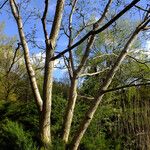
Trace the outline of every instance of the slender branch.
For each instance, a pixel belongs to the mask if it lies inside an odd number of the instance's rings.
[[[84,118],[79,126],[79,127],[76,132],[76,133],[73,138],[71,144],[71,149],[73,150],[77,150],[81,140],[87,129],[90,124],[93,117],[104,95],[104,92],[107,90],[111,83],[114,77],[120,66],[124,60],[129,51],[131,47],[131,46],[137,37],[140,31],[142,31],[142,28],[146,26],[149,22],[150,20],[148,19],[146,20],[145,20],[141,23],[137,27],[134,31],[130,38],[128,40],[121,52],[116,61],[112,67],[112,69],[108,72],[104,81],[101,87],[100,87],[99,91],[95,97],[94,101],[93,102],[86,113]]]
[[[104,91],[104,93],[112,92],[122,89],[132,87],[142,86],[145,85],[150,85],[150,82],[146,83],[142,83],[138,84],[131,84],[122,86],[115,88],[109,89]]]
[[[68,25],[69,31],[69,39],[68,48],[72,46],[73,41],[72,36],[72,20],[73,14],[75,10],[76,5],[78,0],[74,0],[73,2],[71,11],[69,17],[69,27]],[[70,70],[71,71],[70,74],[71,74],[72,71],[73,73],[74,69],[74,63],[73,58],[72,51],[69,51],[69,62],[67,63],[70,63],[70,67],[71,65]]]
[[[16,0],[13,0],[14,5],[16,12],[16,13],[18,16],[19,19],[19,10],[18,6],[16,2]],[[16,19],[17,19],[17,18],[16,17]]]
[[[75,41],[79,36],[83,30],[84,30],[88,27],[93,26],[94,23],[89,24],[88,22],[87,24],[86,24],[77,31],[75,32],[77,32],[74,38]]]
[[[52,26],[51,31],[49,37],[50,43],[49,43],[52,49],[54,49],[54,48],[56,44],[56,42],[60,29],[62,18],[64,7],[65,0],[58,0],[57,3],[56,8],[55,15]]]
[[[107,53],[105,54],[101,54],[103,55],[96,56],[90,59],[92,60],[100,58],[107,56],[112,56],[112,55],[116,57],[118,57],[118,55],[114,53],[109,54]]]
[[[109,7],[113,0],[109,0],[106,6],[102,15],[96,23],[94,24],[95,28],[99,27],[99,24],[103,21],[106,16],[107,13],[109,9]]]
[[[65,55],[63,55],[64,61],[64,63],[68,71],[70,79],[72,78],[72,73],[73,75],[71,65],[68,59]]]
[[[146,27],[142,29],[144,30],[149,30],[150,28],[150,26],[146,26]]]
[[[14,56],[11,64],[8,70],[7,74],[9,74],[12,68],[15,63],[15,58],[16,60],[17,53],[21,45],[19,42],[18,45],[16,49],[15,50]]]
[[[104,91],[104,93],[114,92],[122,89],[133,87],[143,86],[146,85],[150,85],[150,81],[149,83],[145,83],[135,84],[131,84],[122,86],[115,88],[109,89]],[[87,96],[78,94],[78,97],[81,98],[90,100],[94,100],[94,97],[90,96]]]
[[[150,68],[146,63],[149,63],[150,61],[142,62],[134,57],[133,57],[129,55],[127,55],[128,57],[133,59],[134,60],[138,63],[145,65],[149,70]]]
[[[89,38],[89,41],[88,42],[84,53],[80,63],[76,71],[77,74],[80,74],[81,69],[82,69],[86,62],[89,55],[91,49],[94,43],[95,39],[95,35],[96,37],[95,33],[93,36],[92,34]],[[111,6],[112,0],[109,0],[106,6],[102,15],[99,19],[100,20],[96,21],[97,22],[93,24],[93,31],[97,30],[100,24],[104,19],[108,11],[110,4]]]
[[[48,38],[48,35],[46,27],[46,17],[48,12],[49,0],[45,0],[45,7],[42,18],[41,20],[42,20],[43,29],[46,42],[47,42]]]
[[[88,38],[89,38],[89,36],[96,34],[98,34],[105,30],[106,29],[117,20],[123,15],[137,3],[141,0],[134,0],[120,12],[113,18],[107,23],[103,26],[97,30],[95,31],[92,30],[87,33],[86,35],[73,45],[71,47],[64,50],[57,55],[51,58],[51,60],[54,60],[59,58],[66,53],[70,51],[82,43]]]
[[[104,72],[105,71],[109,69],[109,67],[103,70],[92,73],[88,73],[82,74],[78,77],[90,76],[93,76]]]
[[[145,12],[149,12],[150,14],[150,10],[145,9],[137,5],[135,5],[135,7]]]
[[[82,95],[78,94],[78,97],[81,98],[90,100],[94,100],[94,97]]]
[[[4,2],[0,7],[0,9],[2,9],[8,1],[9,0],[5,0]]]

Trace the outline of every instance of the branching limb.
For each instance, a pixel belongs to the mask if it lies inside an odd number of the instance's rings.
[[[95,40],[95,34],[91,35],[89,38],[89,42],[88,42],[84,53],[80,63],[76,71],[76,72],[78,75],[85,64],[89,55],[91,49]],[[100,24],[101,22],[102,24],[102,20],[103,21],[105,17],[112,2],[112,0],[109,0],[106,6],[102,15],[98,20],[97,22],[96,20],[96,24],[95,22],[93,26],[93,31],[97,30]]]
[[[133,57],[129,55],[127,55],[128,57],[132,59],[138,63],[145,65],[149,70],[150,68],[146,63],[149,63],[150,61],[142,62],[134,57]]]
[[[146,27],[142,29],[144,30],[149,30],[150,28],[150,26],[146,26]]]
[[[90,59],[93,60],[97,59],[107,56],[111,56],[112,55],[116,57],[118,57],[118,55],[114,53],[109,54],[105,53],[107,54],[101,54],[103,55],[96,56]]]
[[[107,90],[111,83],[122,62],[123,62],[129,51],[131,47],[131,46],[137,37],[140,32],[150,21],[150,19],[148,18],[146,19],[144,19],[137,27],[127,42],[116,60],[116,61],[108,73],[107,72],[106,78],[103,83],[99,90],[99,93],[96,95],[94,100],[90,107],[86,113],[84,118],[80,125],[79,126],[78,130],[77,130],[75,135],[72,140],[71,145],[71,149],[73,150],[77,150],[80,142],[85,132],[90,124],[93,117],[104,95],[104,92]]]
[[[90,100],[94,100],[94,97],[90,96],[82,95],[78,94],[78,97],[84,99]]]
[[[113,18],[107,23],[105,25],[98,29],[94,31],[92,30],[86,34],[86,35],[73,45],[71,47],[64,50],[62,52],[55,56],[50,59],[53,60],[54,60],[59,58],[66,53],[70,51],[82,43],[88,38],[92,35],[98,34],[105,30],[106,29],[117,20],[123,15],[137,3],[141,0],[134,0],[120,12]]]
[[[131,84],[122,86],[115,88],[109,89],[104,91],[104,93],[114,92],[119,90],[132,87],[136,87],[143,86],[150,85],[150,82],[145,83],[133,84]],[[81,98],[89,100],[94,100],[94,97],[90,96],[82,95],[78,94],[78,97]]]
[[[73,75],[71,74],[73,74],[72,69],[70,63],[70,62],[66,56],[64,55],[63,54],[64,63],[68,71],[70,79],[71,79]]]

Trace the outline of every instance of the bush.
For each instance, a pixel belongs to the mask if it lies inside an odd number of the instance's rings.
[[[37,149],[29,133],[28,133],[24,131],[22,126],[16,122],[11,121],[7,119],[4,121],[3,121],[2,125],[0,127],[0,137],[1,149],[6,150],[10,149],[13,150],[35,150]]]

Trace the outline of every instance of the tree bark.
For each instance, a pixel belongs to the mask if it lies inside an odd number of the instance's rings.
[[[52,76],[54,65],[54,61],[50,61],[50,60],[54,55],[54,51],[56,44],[57,39],[60,29],[63,12],[65,0],[57,0],[56,10],[52,27],[51,32],[48,39],[46,35],[45,39],[46,43],[46,50],[45,69],[44,75],[43,92],[43,101],[42,101],[35,77],[35,73],[32,67],[31,61],[30,60],[28,44],[27,44],[25,36],[23,29],[23,25],[18,6],[15,0],[9,0],[12,12],[13,15],[17,23],[19,35],[24,52],[24,56],[27,70],[31,84],[32,90],[33,91],[35,100],[40,113],[40,122],[39,120],[40,128],[40,139],[42,144],[45,149],[51,144],[51,138],[50,127],[51,121],[50,123],[51,108],[52,94],[52,90],[53,76]],[[48,1],[46,1],[46,14],[48,10]],[[44,33],[46,29],[44,25]]]
[[[50,127],[51,123],[50,119],[51,113],[52,94],[53,77],[53,71],[54,65],[53,61],[47,61],[50,59],[46,59],[45,66],[45,74],[43,90],[43,107],[42,112],[40,118],[40,138],[41,142],[43,145],[43,147],[48,147],[51,143],[51,136]],[[49,54],[47,54],[47,57],[49,57]]]
[[[62,18],[63,13],[64,5],[65,0],[57,0],[57,2],[55,14],[53,24],[49,38],[48,40],[46,35],[45,39],[46,43],[46,50],[45,69],[44,75],[43,92],[43,106],[40,123],[40,139],[43,147],[46,148],[50,146],[51,144],[51,130],[50,132],[51,120],[50,121],[51,114],[52,96],[53,77],[54,61],[51,60],[51,59],[54,55],[54,51],[56,44],[57,39],[60,29]],[[45,26],[44,29],[46,30]]]
[[[71,81],[71,85],[69,91],[69,96],[66,112],[64,118],[63,131],[63,135],[62,137],[64,142],[67,143],[68,141],[70,130],[73,117],[75,105],[77,97],[77,79],[75,78],[74,77]]]
[[[138,34],[141,31],[142,27],[141,29],[142,22],[136,29],[133,33],[129,40],[127,42],[120,54],[115,63],[112,67],[113,68],[109,71],[103,84],[99,91],[98,95],[95,98],[92,104],[89,109],[85,115],[85,116],[78,129],[71,143],[71,150],[77,150],[83,136],[88,127],[89,126],[92,119],[102,99],[104,95],[105,90],[107,90],[107,89],[111,83],[117,70],[118,70],[122,62],[125,58],[128,53],[129,49],[136,38]]]
[[[10,0],[10,4],[12,13],[16,21],[18,29],[20,39],[24,52],[24,57],[27,70],[31,85],[32,91],[33,92],[36,103],[40,113],[42,111],[42,107],[43,103],[41,97],[37,84],[36,78],[35,77],[35,73],[32,67],[30,59],[28,44],[27,44],[23,28],[22,20],[20,15],[19,14],[18,8],[16,4],[15,0]]]
[[[84,53],[80,63],[75,71],[74,66],[73,60],[72,53],[73,52],[69,51],[69,58],[71,69],[70,75],[72,74],[73,77],[69,78],[71,79],[71,85],[69,94],[69,98],[68,102],[67,109],[64,120],[63,133],[63,140],[66,144],[68,141],[69,135],[70,133],[72,120],[75,106],[77,97],[77,86],[78,78],[80,75],[85,65],[89,55],[92,47],[95,40],[95,36],[97,35],[91,35],[89,38],[89,42],[88,42]],[[99,19],[93,26],[93,31],[97,29],[98,29],[99,25],[103,20],[104,19],[106,14],[107,14],[108,10],[109,7],[112,2],[112,0],[109,0],[106,6],[102,15]],[[70,39],[69,46],[67,47],[71,47],[72,43],[72,31],[70,27]],[[69,27],[71,26],[72,20],[72,16],[74,7],[70,15],[69,23],[70,23]],[[68,71],[70,71],[69,69]]]

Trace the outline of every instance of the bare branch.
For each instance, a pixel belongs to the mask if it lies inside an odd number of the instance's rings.
[[[144,30],[149,30],[150,28],[150,26],[146,26],[146,27],[142,29]]]
[[[150,10],[145,9],[137,5],[135,5],[135,7],[145,12],[149,12],[150,14]]]
[[[92,73],[88,73],[82,74],[78,77],[90,76],[93,76],[104,72],[109,69],[111,68],[108,68],[110,67],[106,68],[103,70]]]
[[[107,54],[101,54],[103,55],[96,56],[90,59],[92,60],[100,58],[107,56],[111,56],[112,55],[116,57],[118,57],[118,55],[114,53],[109,54],[105,53]]]
[[[14,56],[11,64],[8,70],[7,74],[9,74],[12,68],[16,61],[15,61],[17,54],[18,51],[21,45],[19,42],[18,45],[16,49],[15,50]]]
[[[107,90],[111,83],[113,79],[121,64],[127,55],[129,50],[130,50],[131,46],[135,40],[142,29],[148,24],[150,20],[148,19],[146,20],[145,20],[137,26],[137,27],[125,45],[120,54],[116,60],[116,61],[110,70],[107,74],[107,75],[102,85],[99,90],[99,94],[98,92],[93,101],[93,102],[88,110],[85,115],[85,116],[78,129],[72,140],[71,145],[71,149],[77,150],[77,149],[82,138],[89,125],[90,124],[93,117],[104,95],[104,92]]]
[[[68,60],[68,58],[64,55],[63,54],[64,62],[65,66],[67,67],[70,79],[72,78],[72,73],[73,75],[72,69],[70,65],[70,60]]]
[[[53,60],[54,60],[59,58],[66,53],[70,51],[82,43],[88,38],[89,38],[89,36],[93,35],[98,34],[106,29],[118,19],[123,15],[137,3],[141,0],[134,0],[120,12],[113,18],[107,23],[103,26],[97,30],[94,31],[92,30],[86,34],[86,35],[73,45],[71,47],[64,50],[62,52],[55,56],[50,59]]]
[[[98,28],[100,23],[102,22],[106,15],[108,11],[109,7],[113,0],[109,0],[106,6],[102,15],[99,19],[94,25],[96,29]]]
[[[49,0],[45,0],[45,7],[42,18],[41,20],[42,20],[43,29],[46,42],[47,42],[48,38],[48,35],[46,27],[46,18],[48,11],[49,4]]]
[[[75,32],[77,32],[74,38],[74,40],[78,38],[82,31],[88,27],[92,26],[94,23],[89,24],[88,22],[87,24],[86,24],[77,31]]]
[[[94,97],[82,95],[78,94],[78,97],[81,98],[89,100],[94,100]]]
[[[138,63],[145,65],[149,70],[150,68],[146,63],[149,63],[150,61],[142,62],[134,57],[133,57],[129,55],[127,55],[128,57],[133,59],[134,60]]]
[[[77,1],[78,0],[74,0],[73,2],[71,11],[69,17],[69,27],[68,25],[69,31],[69,39],[68,48],[72,46],[73,41],[72,36],[72,21],[73,13],[74,13]],[[70,75],[73,70],[74,72],[74,64],[73,60],[72,51],[69,51],[69,62],[67,63],[70,63],[70,72],[71,70]]]
[[[109,89],[104,91],[104,93],[114,92],[119,90],[132,87],[136,87],[143,86],[150,85],[150,82],[148,82],[146,83],[132,84],[130,84],[122,86],[115,88]],[[87,96],[78,94],[78,97],[81,98],[90,100],[94,100],[94,97],[90,96]]]
[[[91,49],[95,40],[95,36],[97,35],[94,34],[89,37],[89,42],[88,42],[84,53],[81,61],[76,71],[77,75],[79,73],[82,68],[85,64],[89,55]],[[102,15],[99,19],[100,20],[96,21],[97,22],[93,24],[93,31],[97,30],[101,22],[102,22],[106,15],[108,11],[109,7],[112,2],[112,0],[109,0],[106,6]]]
[[[55,45],[56,45],[56,41],[58,36],[59,30],[60,32],[60,27],[62,19],[63,12],[65,0],[58,0],[57,2],[55,14],[54,20],[52,26],[51,32],[49,36],[50,42],[51,43],[49,43],[52,49],[54,49]]]
[[[8,1],[9,0],[5,0],[1,6],[0,5],[0,9],[2,9]]]
[[[146,83],[142,83],[136,84],[132,84],[121,86],[116,88],[105,90],[104,93],[112,92],[126,88],[132,87],[136,87],[146,85],[150,85],[150,82]]]

